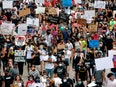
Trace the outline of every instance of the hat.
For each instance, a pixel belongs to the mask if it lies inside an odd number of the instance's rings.
[[[106,76],[109,78],[115,74],[112,73],[110,73]]]

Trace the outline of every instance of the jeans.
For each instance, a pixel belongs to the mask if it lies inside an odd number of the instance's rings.
[[[52,69],[45,69],[48,76],[50,75],[50,78],[52,78],[54,72],[54,68]]]

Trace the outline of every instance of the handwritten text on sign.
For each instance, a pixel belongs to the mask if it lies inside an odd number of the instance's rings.
[[[15,50],[15,61],[18,62],[25,62],[25,58],[26,54],[25,50]]]

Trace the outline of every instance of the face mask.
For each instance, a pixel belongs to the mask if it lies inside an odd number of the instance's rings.
[[[103,44],[99,44],[99,45],[101,48]]]
[[[78,84],[82,84],[81,80],[80,82],[79,80]]]
[[[28,79],[31,81],[34,79],[32,78]]]
[[[62,64],[59,64],[59,66],[62,66]]]
[[[68,80],[65,79],[62,81],[66,82]]]
[[[40,49],[43,49],[43,46],[41,44]]]

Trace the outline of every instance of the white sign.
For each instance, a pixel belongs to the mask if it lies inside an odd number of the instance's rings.
[[[108,58],[109,57],[105,57],[103,58],[99,58],[95,59],[96,69],[98,70],[102,70],[107,69],[114,68],[113,62],[112,59]]]
[[[36,14],[45,13],[45,7],[37,7],[37,9],[35,9],[36,13]]]
[[[14,53],[15,57],[15,60],[13,61],[18,62],[25,62],[26,51],[24,50],[15,50],[15,55]]]
[[[13,7],[13,1],[2,1],[3,9],[12,9]]]
[[[113,59],[113,56],[116,55],[116,50],[109,50],[108,53],[108,57],[111,59]]]
[[[19,24],[18,27],[18,34],[16,35],[22,36],[26,35],[27,31],[27,25],[25,24]]]
[[[35,0],[35,3],[40,3],[44,4],[44,0]]]
[[[25,44],[25,40],[26,40],[25,36],[16,36],[15,39],[15,45],[20,46],[26,45]]]
[[[83,2],[80,0],[75,0],[75,3],[78,4],[79,2],[79,4]]]
[[[26,23],[29,27],[29,25],[36,26],[38,27],[39,25],[39,19],[37,18],[27,18]]]
[[[100,8],[105,9],[106,3],[105,1],[95,1],[94,4],[94,8]]]
[[[15,25],[11,23],[2,23],[0,30],[0,34],[2,34],[7,35],[12,34],[13,28],[14,30]]]
[[[87,20],[87,23],[91,23],[92,19],[92,17],[95,17],[95,10],[86,10],[85,12],[84,10],[84,15],[80,16],[83,18]]]

